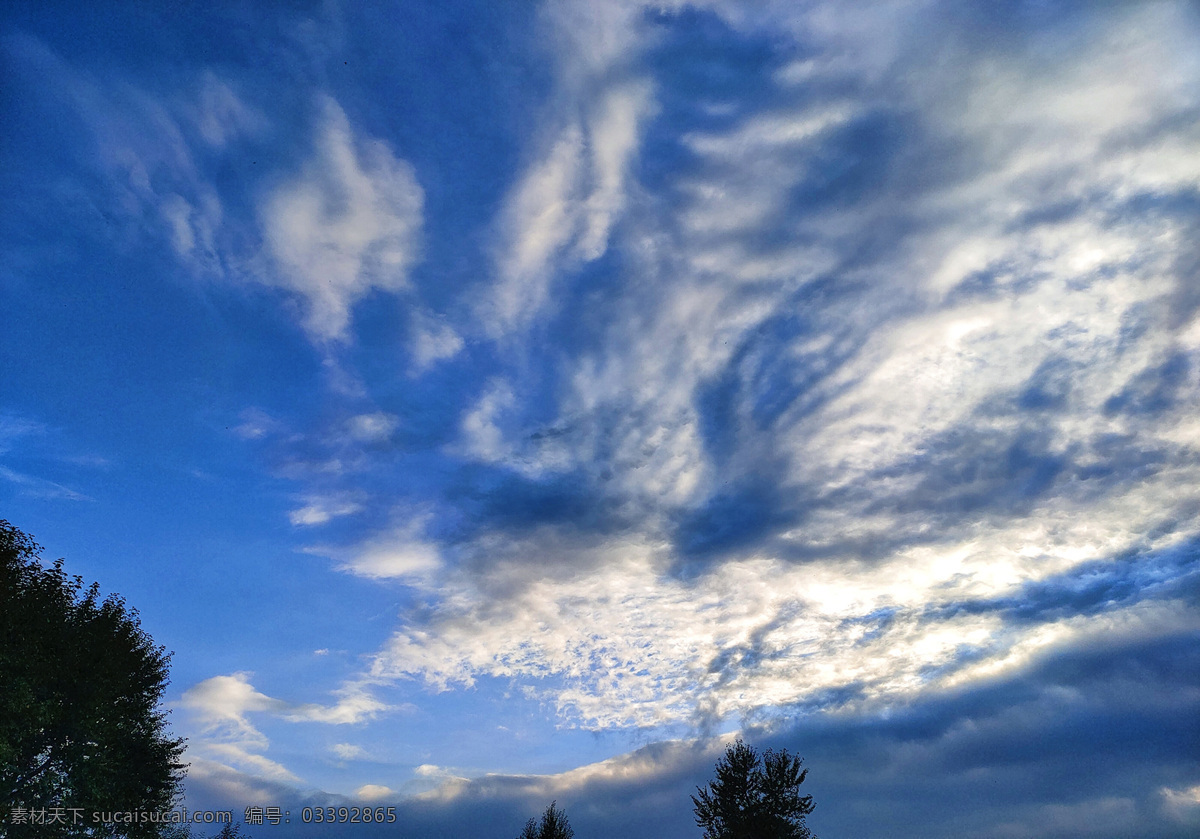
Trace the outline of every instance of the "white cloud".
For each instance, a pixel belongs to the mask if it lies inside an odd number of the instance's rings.
[[[44,435],[48,428],[43,424],[14,414],[0,413],[0,454],[6,454],[11,448],[13,443],[25,437]]]
[[[423,537],[426,517],[416,516],[405,523],[349,549],[327,548],[311,548],[311,552],[329,556],[336,560],[338,569],[371,579],[396,579],[412,582],[429,579],[443,564],[438,546]]]
[[[198,107],[193,115],[202,136],[212,147],[222,148],[241,136],[254,136],[264,132],[269,121],[258,109],[248,104],[235,91],[231,85],[211,72],[206,72],[201,82]]]
[[[239,771],[219,761],[199,757],[189,749],[187,781],[189,797],[198,789],[214,797],[214,801],[256,802],[267,801],[280,801],[295,794],[294,783],[298,780],[285,769],[270,768],[264,773],[255,772],[248,764],[246,771]]]
[[[504,412],[515,405],[515,396],[510,386],[502,380],[494,379],[488,385],[484,393],[472,409],[466,412],[461,422],[461,442],[457,449],[469,457],[486,462],[494,462],[506,459],[511,449],[499,424]]]
[[[439,567],[440,561],[438,549],[432,544],[416,540],[409,540],[365,549],[340,567],[361,576],[376,579],[406,579],[425,575]]]
[[[649,86],[643,83],[619,86],[607,92],[596,105],[589,121],[588,135],[592,169],[592,188],[583,206],[583,229],[577,248],[583,259],[592,261],[605,253],[612,225],[625,208],[630,165],[637,150],[640,124],[653,113],[653,102]]]
[[[625,793],[639,784],[687,772],[700,763],[712,764],[724,747],[736,737],[736,732],[724,736],[702,741],[665,740],[639,750],[555,774],[527,775],[487,774],[475,777],[464,777],[460,772],[429,765],[418,766],[416,772],[422,781],[437,781],[439,785],[418,794],[418,798],[443,802],[453,802],[464,797],[481,798],[499,795],[537,801],[606,795],[605,787]]]
[[[552,260],[575,235],[578,222],[577,205],[580,187],[583,138],[579,126],[572,125],[564,129],[544,159],[527,173],[515,190],[506,210],[506,242],[497,266],[500,281],[496,287],[492,328],[499,334],[520,325],[544,306],[550,292]]]
[[[349,419],[346,424],[347,432],[352,439],[364,443],[381,443],[389,439],[399,425],[399,417],[383,412],[373,412],[373,413],[357,415]]]
[[[36,498],[51,499],[62,499],[76,501],[89,501],[93,499],[86,495],[56,482],[42,478],[17,472],[5,466],[0,466],[0,478],[18,486],[22,493]]]
[[[330,751],[341,760],[360,760],[369,759],[369,753],[362,747],[354,744],[344,743],[339,743],[330,747]]]
[[[570,473],[638,523],[620,546],[595,547],[574,532],[486,533],[458,553],[487,560],[444,571],[427,591],[440,607],[408,617],[374,662],[372,678],[419,678],[438,690],[486,676],[513,679],[573,724],[597,728],[662,725],[825,701],[881,704],[1017,672],[1066,647],[1152,637],[1193,627],[1193,610],[1175,600],[1110,605],[1105,613],[1012,625],[1003,611],[937,610],[960,602],[1018,596],[1028,585],[1124,555],[1152,556],[1189,537],[1196,498],[1200,330],[1162,328],[1177,283],[1174,264],[1190,233],[1185,220],[1123,212],[1125,199],[1195,189],[1198,173],[1188,116],[1196,106],[1200,63],[1179,60],[1189,29],[1176,4],[1126,8],[1092,31],[1087,49],[1033,63],[1019,51],[957,56],[958,70],[932,79],[923,65],[892,77],[876,62],[855,70],[846,53],[867,54],[883,19],[898,21],[883,54],[898,62],[912,4],[892,4],[884,17],[814,10],[804,19],[826,33],[840,26],[832,48],[777,76],[778,94],[762,112],[681,137],[696,161],[668,186],[680,200],[666,212],[625,182],[649,99],[611,101],[611,189],[588,208],[595,123],[570,121],[510,196],[497,296],[502,332],[554,302],[554,283],[567,281],[570,253],[588,259],[590,243],[611,239],[618,214],[634,218],[624,240],[627,274],[602,336],[559,372],[563,387],[544,436],[522,424],[525,385],[518,376],[493,380],[463,418],[457,453],[534,477]],[[845,131],[897,113],[913,135],[957,150],[960,170],[918,172],[895,191],[886,181],[857,199],[852,187],[810,214],[795,199],[872,152],[843,149]],[[674,525],[681,516],[740,516],[703,505],[741,480],[795,501],[778,522],[761,524],[751,545],[689,562]],[[1176,396],[1150,418],[1105,408],[1111,401],[1175,355],[1187,359]],[[1098,479],[1111,459],[1154,454],[1134,481]],[[701,397],[724,384],[724,428],[705,432]],[[819,82],[864,95],[821,101]],[[913,152],[882,137],[880,154]],[[791,391],[765,419],[761,404]],[[582,62],[608,61],[601,45]],[[769,341],[778,322],[799,324]],[[1040,220],[1039,211],[1078,207]]]
[[[309,505],[289,512],[289,521],[295,526],[311,526],[327,523],[336,514],[322,507],[313,505]]]
[[[1025,584],[1109,555],[1108,545],[1096,544],[1086,553],[1072,551],[1079,542],[1067,539],[1060,553],[1014,528],[1009,545],[990,534],[990,545],[971,542],[934,549],[908,549],[879,564],[852,564],[844,557],[799,565],[751,555],[724,563],[688,584],[663,575],[671,556],[659,546],[628,544],[599,549],[592,558],[556,558],[554,577],[518,565],[521,555],[546,556],[545,541],[513,547],[516,563],[496,557],[485,578],[459,574],[438,582],[441,607],[433,618],[399,630],[378,655],[370,674],[373,679],[419,678],[440,691],[473,684],[478,676],[513,679],[532,695],[555,705],[564,724],[600,729],[686,724],[828,700],[822,697],[850,689],[850,695],[833,703],[876,707],[1024,669],[1055,651],[1079,645],[1115,645],[1197,629],[1197,617],[1180,601],[1155,601],[1110,609],[1104,618],[1072,617],[1023,629],[1008,627],[1002,612],[952,611],[941,617],[929,616],[940,605],[1016,595]]]
[[[438,362],[452,358],[464,348],[463,338],[450,326],[427,317],[417,317],[415,321],[411,352],[413,359],[414,372],[419,373],[423,372]]]
[[[241,423],[232,428],[233,433],[245,440],[258,440],[284,430],[284,425],[261,409],[249,408],[240,413]]]
[[[14,38],[23,63],[38,69],[90,128],[95,141],[97,167],[110,182],[105,212],[130,227],[150,226],[171,248],[180,262],[198,276],[265,284],[289,290],[303,298],[305,327],[311,339],[323,343],[346,340],[355,303],[372,290],[400,291],[409,287],[408,272],[419,256],[424,197],[411,166],[397,157],[382,141],[356,134],[339,105],[329,96],[320,97],[314,153],[291,179],[279,184],[257,205],[258,232],[250,220],[226,219],[225,203],[240,207],[243,195],[221,195],[238,187],[217,184],[208,173],[206,155],[244,153],[236,144],[263,137],[271,126],[265,114],[243,98],[231,83],[210,72],[202,73],[191,96],[166,100],[126,83],[101,82],[76,71],[34,38]],[[251,250],[259,233],[267,261]]]
[[[164,237],[184,265],[200,274],[219,275],[224,271],[216,237],[223,220],[222,203],[212,183],[205,177],[187,136],[191,120],[179,114],[193,105],[165,102],[130,84],[97,79],[71,67],[43,43],[29,36],[16,36],[6,44],[26,67],[36,70],[42,80],[87,126],[94,142],[94,166],[108,181],[108,194],[88,199],[101,201],[106,216],[119,220],[126,230],[147,227],[151,237]],[[237,98],[227,89],[227,105],[233,108]],[[218,87],[222,84],[210,75],[207,80]]]
[[[296,178],[275,190],[259,209],[266,245],[279,268],[279,274],[267,280],[302,295],[308,307],[304,325],[314,339],[325,341],[345,339],[354,303],[372,289],[395,291],[408,288],[407,272],[416,259],[422,220],[423,193],[409,164],[397,159],[382,141],[357,139],[342,109],[328,97],[321,104],[315,154]]]
[[[191,714],[199,733],[190,738],[189,748],[202,757],[273,780],[295,782],[299,780],[287,768],[263,755],[270,745],[269,740],[251,721],[251,715],[265,715],[292,723],[309,722],[340,725],[361,723],[393,708],[376,699],[362,683],[348,683],[336,692],[339,700],[333,705],[295,704],[265,695],[252,686],[249,672],[238,672],[229,675],[212,677],[194,685],[183,693],[181,705]]]
[[[1183,823],[1194,823],[1200,826],[1200,784],[1185,788],[1163,787],[1160,792],[1164,806],[1174,819]]]
[[[337,692],[338,700],[333,706],[297,705],[260,693],[250,682],[251,672],[237,672],[227,676],[215,676],[193,685],[182,695],[182,705],[195,715],[204,730],[214,736],[244,743],[262,743],[265,749],[265,738],[250,722],[251,713],[263,713],[298,723],[309,721],[339,725],[359,723],[390,708],[369,694],[366,685],[350,683]]]
[[[424,800],[444,802],[453,800],[472,787],[471,779],[462,774],[460,770],[429,764],[422,764],[413,769],[413,777],[405,786],[405,792],[420,800]]]
[[[386,786],[374,784],[367,784],[358,788],[355,792],[355,796],[360,799],[368,801],[375,801],[384,799],[395,795],[394,791]]]
[[[377,699],[365,684],[351,682],[334,692],[338,699],[335,704],[328,706],[313,704],[292,705],[282,716],[286,720],[292,722],[316,722],[337,725],[351,725],[363,722],[395,708]]]
[[[207,736],[214,738],[264,748],[268,745],[266,738],[249,720],[250,712],[283,712],[288,704],[259,692],[249,683],[250,673],[239,672],[226,676],[211,677],[189,688],[182,696],[182,705],[193,713]]]
[[[324,497],[316,496],[311,496],[307,499],[308,503],[301,507],[289,512],[289,521],[295,526],[313,526],[325,524],[335,518],[354,514],[362,510],[362,504],[359,498],[354,495],[344,494]]]
[[[281,764],[251,750],[252,746],[234,742],[208,742],[201,746],[201,753],[212,756],[230,768],[272,781],[286,783],[300,783],[301,779]]]
[[[582,115],[555,128],[544,154],[526,171],[510,193],[499,224],[500,244],[496,262],[497,280],[492,296],[479,311],[494,338],[525,328],[549,305],[559,275],[605,254],[613,226],[626,209],[630,169],[637,152],[641,126],[656,110],[650,86],[645,81],[630,80],[607,83],[596,93],[594,81],[585,85],[581,78],[566,82],[563,94]],[[579,59],[577,54],[566,59],[568,64]]]

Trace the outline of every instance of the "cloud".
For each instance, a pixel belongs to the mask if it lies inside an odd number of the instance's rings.
[[[235,742],[206,742],[200,746],[201,753],[215,757],[223,763],[258,777],[272,781],[286,783],[301,783],[301,779],[280,763],[272,760],[252,750],[258,746]]]
[[[439,549],[443,568],[425,591],[438,607],[409,611],[372,666],[372,679],[416,678],[441,691],[495,676],[554,706],[562,723],[600,730],[727,721],[806,709],[862,712],[1029,670],[1060,650],[1186,632],[1196,618],[1185,596],[1163,592],[1189,578],[1192,565],[1161,560],[1194,544],[1197,335],[1166,326],[1190,210],[1167,199],[1197,189],[1196,171],[1183,157],[1158,154],[1189,142],[1188,116],[1197,105],[1173,28],[1192,26],[1176,5],[1125,9],[1089,23],[1068,55],[1016,38],[1002,50],[952,50],[954,71],[928,69],[921,51],[886,50],[891,71],[846,61],[847,44],[864,53],[885,17],[798,12],[796,28],[845,26],[827,45],[814,41],[801,69],[728,20],[670,16],[647,54],[663,50],[663,68],[705,66],[705,70],[579,93],[583,118],[567,119],[515,187],[504,210],[496,299],[503,334],[555,308],[575,316],[573,259],[590,259],[585,242],[619,243],[621,269],[581,330],[566,322],[559,352],[532,373],[515,364],[489,380],[461,415],[459,441],[447,453],[507,474],[505,498],[470,510],[477,517]],[[1137,64],[1160,36],[1176,46],[1153,72],[1131,78],[1147,95],[1130,96],[1118,67]],[[631,160],[648,147],[666,158],[657,175],[631,187]],[[707,68],[716,39],[768,58]],[[1123,559],[1172,583],[1122,576]],[[606,181],[591,141],[602,134],[611,167]],[[1035,617],[997,604],[1046,601]],[[906,27],[923,12],[889,7]],[[726,91],[756,93],[728,109]],[[406,568],[407,535],[393,541]],[[1098,114],[1110,94],[1121,107]]]
[[[509,193],[498,226],[499,241],[495,265],[497,278],[491,297],[479,310],[488,333],[496,338],[525,328],[552,304],[557,277],[605,254],[614,225],[625,212],[633,162],[636,158],[642,126],[656,112],[651,85],[637,78],[604,79],[603,67],[582,68],[577,51],[561,57],[568,68],[561,96],[569,102],[566,112],[579,115],[547,130],[549,137],[535,162],[529,166]],[[612,33],[633,34],[620,16],[601,22]],[[566,18],[581,5],[573,4],[555,21],[557,32],[569,31]]]
[[[283,425],[276,419],[261,409],[249,408],[240,413],[241,423],[232,428],[233,433],[244,440],[256,440],[261,439],[284,430]]]
[[[497,289],[495,303],[497,329],[506,329],[516,325],[543,306],[549,294],[551,274],[551,260],[573,236],[577,218],[574,211],[583,146],[582,134],[578,126],[569,126],[555,141],[546,157],[523,178],[512,199],[508,211],[511,244],[505,249],[498,271],[502,279]]]
[[[1059,605],[1026,624],[1006,620],[1001,612],[965,605],[964,594],[1007,590],[1012,603],[1030,602],[1030,594],[1012,586],[1040,575],[1018,568],[1020,552],[977,554],[970,545],[938,551],[911,550],[880,565],[848,568],[843,560],[795,565],[761,558],[723,564],[690,583],[668,582],[661,573],[669,560],[657,546],[624,544],[585,562],[558,554],[552,574],[529,569],[521,579],[493,545],[487,576],[442,578],[438,589],[443,605],[435,615],[398,632],[375,660],[371,678],[419,677],[439,690],[472,685],[478,676],[507,677],[556,707],[563,723],[594,729],[694,725],[799,707],[868,709],[1027,668],[1055,650],[1102,642],[1119,643],[1197,628],[1196,615],[1170,587],[1194,572],[1195,556],[1161,574],[1166,589],[1145,585],[1127,590],[1125,602],[1109,600],[1097,615],[1087,598],[1052,596]],[[555,551],[552,541],[514,546],[513,562]],[[1070,576],[1056,583],[1046,580],[1046,591],[1071,591]],[[1079,569],[1079,581],[1093,578],[1095,568]]]
[[[890,809],[926,777],[946,786],[911,801],[978,800],[998,783],[1010,797],[958,831],[948,811],[928,835],[1081,835],[1100,821],[1134,832],[1139,814],[1188,828],[1194,783],[1153,728],[1188,733],[1168,704],[1194,699],[1175,640],[1195,635],[1200,330],[1192,287],[1200,170],[1195,153],[1200,69],[1188,52],[1198,29],[1186,3],[1125,4],[1088,12],[1062,6],[871,2],[847,10],[823,3],[698,4],[676,11],[634,3],[558,4],[544,12],[556,74],[540,122],[491,224],[490,284],[469,307],[498,348],[478,365],[438,363],[464,354],[471,328],[414,305],[407,337],[412,393],[380,410],[368,398],[393,386],[327,362],[346,402],[318,440],[296,441],[297,527],[422,502],[421,513],[346,548],[321,548],[341,570],[408,589],[393,634],[332,705],[298,705],[258,693],[244,673],[207,680],[185,694],[222,760],[283,779],[287,770],[267,759],[259,719],[352,724],[385,710],[367,688],[402,680],[440,692],[496,681],[554,711],[558,725],[588,729],[707,732],[761,725],[764,736],[807,735],[843,779],[839,800],[899,832]],[[299,296],[309,337],[321,345],[349,343],[354,307],[374,290],[408,291],[421,239],[450,234],[429,217],[413,169],[322,98],[313,155],[263,192],[257,215],[268,259],[253,277]],[[182,260],[220,256],[231,204],[193,175],[199,139],[213,155],[261,129],[233,85],[210,78],[191,128],[174,115],[146,150],[109,120],[111,170]],[[483,792],[515,811],[541,797],[607,789],[643,797],[689,790],[713,753],[674,745],[555,776],[489,776],[424,764],[422,806],[470,803]],[[1094,790],[1045,795],[1094,753],[1080,741],[1102,730],[1106,761],[1143,743],[1172,758],[1128,757],[1145,774],[1124,785],[1106,773]],[[1136,647],[1163,672],[1160,699],[1139,688],[1138,655],[1098,664],[1087,654]],[[234,432],[251,440],[280,433],[267,415],[248,413]],[[1097,677],[1059,678],[1055,666],[1103,671]],[[411,469],[380,456],[404,444]],[[338,743],[332,754],[359,760],[358,747]],[[921,824],[915,802],[902,826]]]
[[[349,725],[372,719],[380,714],[394,709],[371,694],[368,685],[351,682],[335,692],[339,700],[332,706],[308,704],[290,706],[283,716],[285,720],[292,722],[315,722],[338,725]]]
[[[202,137],[213,147],[222,148],[242,136],[254,136],[265,132],[269,121],[260,110],[248,104],[243,97],[238,95],[230,84],[209,71],[203,75],[200,85],[199,103],[193,114]]]
[[[288,704],[258,692],[249,682],[250,673],[239,672],[228,676],[211,677],[189,688],[182,696],[183,705],[195,714],[204,730],[225,739],[244,741],[266,745],[265,737],[249,722],[249,712],[283,712]]]
[[[255,689],[249,680],[252,674],[244,671],[229,675],[211,677],[194,685],[182,694],[181,704],[191,715],[200,735],[191,738],[190,749],[206,759],[277,781],[298,783],[299,779],[283,765],[260,754],[269,748],[269,739],[251,722],[251,715],[264,715],[292,723],[309,722],[339,725],[354,724],[368,720],[392,708],[371,695],[365,684],[348,683],[338,691],[338,700],[334,705],[294,704],[268,696]]]
[[[16,469],[0,464],[0,479],[9,483],[21,495],[33,498],[78,501],[93,501],[92,497],[61,482],[30,472],[48,472],[61,474],[65,469],[74,472],[80,467],[92,469],[109,467],[109,459],[95,454],[73,452],[74,446],[63,443],[61,431],[38,421],[13,413],[0,413],[0,457],[22,468]]]
[[[395,795],[394,791],[386,786],[373,784],[367,784],[358,788],[355,793],[356,797],[363,800],[370,801],[376,801],[385,799]]]
[[[1163,810],[1161,790],[1168,777],[1172,786],[1186,786],[1196,773],[1185,765],[1195,694],[1181,687],[1195,681],[1186,671],[1194,654],[1183,652],[1194,636],[1187,632],[1129,644],[1103,644],[1059,652],[1016,677],[978,683],[915,706],[895,707],[887,716],[799,721],[790,729],[763,736],[767,742],[801,750],[813,770],[822,822],[848,835],[947,836],[1090,836],[1139,832],[1185,837],[1187,828]],[[960,806],[965,799],[981,802],[968,812]],[[1071,767],[1092,766],[1086,774]]]
[[[5,50],[16,56],[22,71],[37,73],[37,84],[50,86],[56,103],[84,122],[92,142],[86,165],[106,180],[107,194],[89,194],[88,203],[99,207],[110,222],[118,222],[121,238],[129,240],[132,231],[164,238],[182,264],[201,275],[222,275],[225,261],[219,234],[224,220],[224,208],[216,187],[205,176],[203,162],[190,141],[192,102],[182,105],[162,100],[123,80],[96,78],[71,66],[37,38],[17,34],[6,41]],[[245,124],[252,122],[252,109],[242,104],[232,89],[210,74],[205,77],[203,90],[222,99],[226,114],[240,113]]]
[[[305,326],[314,339],[328,341],[345,340],[353,304],[373,288],[394,291],[408,288],[407,272],[417,257],[424,196],[410,165],[396,158],[381,140],[356,138],[343,111],[331,97],[321,100],[315,152],[298,176],[277,188],[259,209],[266,246],[281,272],[270,281],[301,295],[307,303]]]
[[[46,479],[17,472],[4,466],[0,466],[0,478],[5,480],[19,487],[21,493],[35,498],[52,499],[61,499],[73,501],[88,501],[93,500],[88,496],[63,485]]]
[[[304,506],[289,512],[289,521],[296,526],[313,526],[325,524],[335,518],[355,514],[363,509],[362,503],[356,496],[343,494],[344,495],[323,497],[310,496]]]
[[[1164,806],[1170,815],[1183,824],[1200,825],[1200,784],[1184,789],[1176,789],[1164,786],[1160,791],[1164,801]]]
[[[353,744],[345,743],[341,743],[330,746],[330,751],[341,760],[360,760],[369,758],[369,753],[360,746]]]
[[[6,454],[12,449],[13,443],[27,437],[44,435],[47,431],[46,425],[16,414],[0,413],[0,454]]]
[[[593,187],[585,202],[583,216],[583,231],[577,246],[582,257],[587,260],[597,259],[605,252],[612,226],[625,208],[627,183],[632,160],[637,150],[640,124],[654,113],[648,85],[633,83],[608,90],[597,104],[589,125]]]
[[[367,414],[362,414],[351,417],[347,422],[347,432],[353,440],[364,443],[381,443],[387,441],[399,425],[399,418],[394,415],[383,412],[374,412]]]
[[[439,785],[414,797],[452,807],[472,799],[490,800],[497,803],[514,800],[529,802],[532,807],[545,800],[593,800],[597,808],[604,808],[610,798],[625,795],[628,802],[637,799],[637,787],[648,784],[660,785],[677,775],[694,769],[698,762],[715,761],[726,743],[734,740],[732,736],[704,741],[666,740],[625,754],[558,773],[539,775],[519,775],[496,773],[468,778],[434,765],[418,766],[414,773],[422,778],[437,781]]]
[[[262,772],[240,771],[218,761],[198,757],[189,750],[188,756],[189,766],[185,782],[187,803],[191,810],[226,810],[230,808],[229,802],[275,802],[289,800],[294,796],[299,801],[295,786],[297,779],[281,767],[273,771]]]
[[[339,569],[370,579],[398,579],[414,583],[429,580],[442,565],[440,552],[436,544],[423,538],[426,519],[418,516],[402,524],[348,549],[323,547],[311,548],[310,552],[331,556],[337,561]]]
[[[416,373],[424,372],[438,362],[455,357],[464,348],[464,342],[461,336],[450,326],[427,317],[418,317],[415,321],[411,353],[413,358],[413,368]]]
[[[498,424],[505,410],[513,406],[515,402],[515,396],[507,383],[497,379],[488,383],[488,387],[474,407],[465,413],[461,421],[461,431],[462,441],[460,449],[466,455],[485,462],[509,460],[510,450],[504,439],[505,435]]]
[[[1127,644],[1102,643],[1085,649],[1061,650],[1022,673],[955,688],[916,704],[896,704],[871,714],[804,715],[711,738],[661,741],[561,772],[474,774],[427,763],[414,769],[414,778],[435,787],[388,799],[412,834],[475,835],[490,825],[511,824],[513,831],[555,799],[579,833],[650,831],[652,835],[681,839],[695,831],[688,795],[709,780],[726,743],[738,735],[760,748],[785,748],[804,758],[810,773],[804,785],[818,806],[807,822],[816,833],[876,837],[1077,837],[1137,832],[1178,839],[1194,834],[1196,771],[1192,751],[1197,715],[1195,631]],[[234,801],[337,805],[343,798],[243,776],[205,761],[195,761],[188,779],[190,804],[199,807],[207,791],[219,784]]]
[[[94,141],[94,157],[88,164],[104,176],[109,193],[101,197],[106,215],[161,239],[196,277],[280,287],[303,300],[303,324],[310,338],[323,344],[346,342],[355,303],[373,290],[396,292],[410,288],[408,273],[419,257],[424,195],[412,168],[380,140],[358,135],[334,98],[319,94],[312,155],[284,177],[264,164],[262,181],[247,171],[244,180],[233,184],[214,175],[220,165],[242,167],[242,157],[257,157],[266,142],[277,141],[280,127],[234,83],[206,70],[184,87],[191,89],[171,99],[156,95],[123,80],[98,80],[72,68],[37,39],[16,36],[8,45],[26,67],[38,68],[42,77],[54,80],[55,91],[65,105],[84,120]],[[256,204],[253,216],[243,208]]]

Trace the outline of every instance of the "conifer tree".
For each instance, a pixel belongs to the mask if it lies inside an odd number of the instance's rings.
[[[716,779],[698,790],[698,796],[692,796],[697,825],[703,829],[705,839],[814,839],[803,819],[815,809],[811,795],[801,796],[798,789],[807,776],[807,769],[802,768],[802,759],[791,755],[785,750],[778,752],[769,749],[762,755],[739,739],[728,747],[716,766]]]
[[[540,825],[533,817],[527,822],[522,832],[516,839],[573,839],[574,833],[567,820],[565,812],[557,807],[555,800],[542,815]]]

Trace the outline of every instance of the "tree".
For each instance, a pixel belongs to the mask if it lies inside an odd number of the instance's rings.
[[[168,683],[169,656],[141,627],[137,614],[116,594],[101,600],[96,583],[84,590],[82,578],[66,576],[61,559],[46,568],[38,561],[40,548],[29,536],[0,519],[0,787],[0,799],[9,810],[0,813],[0,839],[32,837],[157,837],[163,826],[156,822],[125,823],[127,816],[95,822],[93,814],[158,813],[169,809],[175,801],[186,765],[180,763],[184,741],[167,735],[165,714],[157,708]],[[64,811],[55,824],[34,823],[38,812],[51,813]]]
[[[542,815],[540,825],[533,817],[527,822],[522,832],[516,839],[573,839],[575,833],[568,823],[565,812],[557,808],[555,800]]]
[[[249,837],[241,832],[239,826],[232,824],[226,824],[219,832],[213,835],[212,839],[249,839]]]
[[[798,789],[807,776],[807,769],[802,769],[802,759],[791,755],[785,750],[778,752],[769,749],[762,755],[739,739],[728,747],[724,755],[716,764],[716,779],[698,790],[699,796],[692,796],[697,825],[703,829],[705,839],[812,839],[812,835],[803,820],[814,808],[811,795],[801,796]]]

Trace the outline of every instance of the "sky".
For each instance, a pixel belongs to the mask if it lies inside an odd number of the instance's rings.
[[[0,14],[0,515],[138,610],[144,628],[174,655],[166,702],[173,733],[187,738],[189,808],[283,807],[292,824],[250,828],[258,839],[335,835],[297,822],[303,806],[395,806],[396,825],[348,827],[336,835],[508,838],[555,800],[580,837],[698,838],[689,800],[732,738],[803,755],[816,808],[808,823],[821,838],[1195,837],[1200,823],[1200,11],[1191,1],[1014,0],[405,2],[8,3]]]

